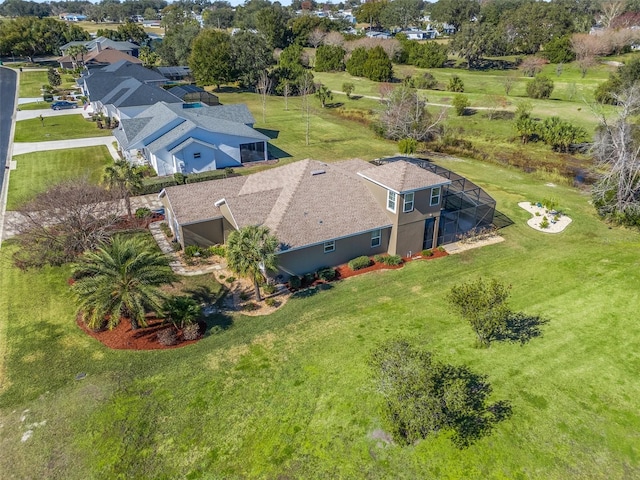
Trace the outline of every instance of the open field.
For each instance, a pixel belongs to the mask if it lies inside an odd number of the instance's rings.
[[[63,180],[86,176],[93,182],[99,182],[104,174],[104,168],[113,161],[105,145],[85,148],[76,148],[64,150],[56,150],[37,152],[12,157],[17,163],[17,169],[11,172],[7,203],[7,210],[14,210],[51,186]]]
[[[149,352],[109,351],[77,328],[67,281],[68,267],[22,272],[10,266],[11,244],[0,250],[0,290],[10,293],[0,298],[0,350],[7,348],[0,390],[0,477],[31,478],[395,478],[498,479],[636,478],[640,476],[640,386],[638,382],[640,326],[637,321],[640,245],[637,232],[608,227],[597,218],[584,193],[560,186],[550,186],[518,171],[462,159],[441,163],[478,183],[498,200],[498,208],[516,222],[503,232],[506,242],[433,261],[413,263],[402,269],[352,278],[314,295],[293,299],[270,317],[220,317],[229,328],[185,349]],[[380,404],[365,360],[379,342],[404,335],[449,363],[463,363],[489,376],[495,399],[510,399],[515,414],[489,436],[464,451],[458,450],[443,435],[403,448],[371,438],[372,431],[381,427]],[[513,285],[513,308],[550,319],[543,336],[525,345],[497,343],[487,350],[475,349],[472,331],[448,310],[444,297],[453,284],[479,276],[494,277]],[[519,201],[533,201],[552,196],[574,221],[564,233],[550,236],[525,226],[530,214],[516,206]],[[276,112],[267,123],[277,125]],[[33,436],[21,440],[29,429]]]
[[[43,110],[50,109],[51,105],[51,102],[39,101],[41,102],[35,102],[23,104],[20,104],[18,108],[21,110]]]
[[[16,122],[14,142],[34,142],[73,139],[109,136],[113,133],[108,129],[98,129],[96,123],[84,119],[79,108],[77,114],[73,114],[50,117],[45,117],[43,126],[39,118],[23,120]]]
[[[41,97],[42,93],[41,89],[42,85],[49,84],[46,70],[31,71],[24,69],[20,74],[19,97]]]

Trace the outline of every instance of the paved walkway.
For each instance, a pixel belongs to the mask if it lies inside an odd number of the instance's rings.
[[[39,118],[41,114],[44,118],[53,117],[67,115],[71,115],[75,114],[78,115],[82,114],[85,118],[89,118],[89,113],[85,110],[80,107],[75,109],[53,110],[49,108],[45,109],[31,110],[20,110],[16,112],[16,121]]]
[[[196,269],[187,269],[181,261],[165,235],[160,228],[161,222],[154,222],[149,225],[149,228],[160,249],[170,258],[170,265],[172,269],[176,274],[184,276],[195,276],[213,272],[219,272],[224,270],[224,266],[216,264],[217,265],[209,265]]]
[[[114,159],[119,160],[120,158],[117,152],[113,146],[115,139],[112,135],[107,137],[95,137],[80,139],[54,141],[13,143],[13,156],[26,153],[30,153],[40,151],[55,150],[88,147],[102,145],[107,146],[111,155]]]

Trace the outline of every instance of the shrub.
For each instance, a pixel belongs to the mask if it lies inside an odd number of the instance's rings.
[[[347,98],[351,98],[351,94],[355,91],[355,85],[350,82],[346,82],[342,84],[342,91],[346,94]]]
[[[337,271],[333,268],[328,268],[323,268],[318,270],[317,273],[317,277],[321,280],[329,282],[334,280],[337,276]]]
[[[216,245],[208,247],[208,250],[211,255],[217,255],[215,256],[225,257],[226,255],[226,247],[223,245]]]
[[[176,172],[173,176],[175,180],[178,185],[181,185],[186,183],[187,176],[184,174],[180,172]]]
[[[232,283],[237,279],[233,276],[231,276],[225,279],[226,284],[227,283]]]
[[[219,277],[220,280],[223,280],[227,277],[223,274],[220,274]]]
[[[185,257],[189,258],[198,257],[201,255],[200,251],[200,247],[195,245],[189,245],[185,247],[184,252]]]
[[[300,288],[302,284],[302,279],[298,276],[294,275],[289,278],[289,287],[293,289],[298,289]]]
[[[197,323],[193,323],[185,326],[183,329],[182,333],[184,340],[195,340],[200,338],[200,328]]]
[[[421,252],[421,255],[424,257],[430,257],[434,255],[434,252],[430,249],[426,249]]]
[[[182,248],[181,244],[180,243],[176,241],[172,241],[171,243],[171,247],[174,252],[177,252],[181,250]]]
[[[423,76],[417,75],[410,78],[412,88],[423,89],[434,89],[437,87],[438,83],[434,76],[431,73],[427,72],[422,75]]]
[[[383,257],[383,258],[382,262],[386,265],[391,266],[397,266],[403,263],[401,256],[397,255],[388,255],[390,256]]]
[[[143,219],[151,216],[152,213],[150,209],[146,207],[140,207],[142,208],[137,208],[135,211],[135,217],[139,219]]]
[[[254,302],[250,302],[242,306],[242,309],[246,311],[254,311],[258,309],[259,307],[259,305]]]
[[[413,138],[405,138],[398,141],[398,148],[400,153],[406,155],[410,155],[416,152],[418,145],[418,141]]]
[[[545,229],[549,227],[549,221],[547,217],[545,216],[544,216],[540,224],[540,228]]]
[[[438,246],[437,249],[440,252],[444,252],[447,250],[442,246]]]
[[[271,283],[266,283],[266,284],[262,286],[262,289],[265,294],[268,295],[274,294],[277,290],[277,288],[275,284]]]
[[[164,233],[167,238],[169,238],[173,237],[173,234],[170,227],[169,226],[166,222],[162,222],[159,226],[161,231]]]
[[[348,262],[348,266],[351,270],[356,271],[365,268],[369,267],[371,264],[371,260],[369,257],[365,256],[361,256],[355,258]]]
[[[239,295],[240,300],[245,301],[249,299],[250,298],[249,294],[245,292],[241,292]]]
[[[270,307],[276,307],[280,304],[279,303],[276,299],[272,298],[268,298],[265,300],[265,304]]]
[[[456,75],[453,75],[450,79],[448,83],[447,90],[452,92],[456,92],[460,93],[464,92],[464,84],[461,78]]]
[[[528,96],[532,98],[539,99],[544,99],[549,98],[554,88],[554,84],[552,80],[547,77],[543,75],[536,75],[533,80],[528,83],[526,87],[526,91]]]
[[[171,346],[177,344],[177,336],[173,328],[168,328],[162,330],[157,333],[157,338],[159,343],[164,346]]]
[[[457,115],[459,116],[463,116],[466,110],[470,105],[470,101],[466,96],[462,94],[457,94],[459,95],[455,95],[452,101],[452,104]]]

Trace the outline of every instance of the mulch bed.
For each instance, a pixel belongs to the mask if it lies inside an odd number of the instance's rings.
[[[441,251],[437,250],[433,250],[433,255],[429,257],[402,257],[403,263],[397,266],[391,266],[376,262],[372,265],[366,268],[354,271],[349,268],[347,264],[339,265],[336,269],[338,273],[338,279],[343,279],[374,271],[387,270],[393,270],[401,268],[406,263],[418,260],[430,260],[443,257],[449,254],[445,251]]]
[[[136,350],[147,350],[172,349],[186,346],[198,342],[200,339],[187,341],[182,339],[181,332],[178,332],[178,342],[176,345],[168,346],[161,345],[158,341],[157,334],[162,329],[173,328],[159,319],[147,319],[148,327],[132,330],[130,322],[124,318],[113,330],[107,330],[95,331],[87,327],[85,323],[79,318],[75,321],[83,331],[103,344],[111,349]],[[206,328],[206,324],[200,323],[200,331],[202,335]]]

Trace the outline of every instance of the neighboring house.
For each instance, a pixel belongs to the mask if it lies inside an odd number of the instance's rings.
[[[109,48],[120,51],[137,58],[139,53],[140,46],[134,43],[126,41],[115,41],[102,36],[88,41],[72,41],[60,47],[63,56],[66,55],[66,51],[69,47],[77,45],[84,45],[87,49],[88,52],[99,51]]]
[[[373,31],[371,30],[366,32],[366,37],[380,39],[389,39],[391,38],[391,34],[387,32]]]
[[[182,81],[186,79],[191,77],[191,69],[187,66],[175,66],[171,67],[155,67],[155,70],[166,78],[172,81]]]
[[[76,22],[83,21],[87,19],[87,16],[85,15],[73,13],[62,13],[58,15],[61,20]]]
[[[206,91],[202,88],[194,85],[181,85],[168,89],[167,91],[179,98],[186,103],[192,103],[199,102],[211,106],[219,105],[219,100],[216,95]]]
[[[88,75],[81,77],[77,82],[81,87],[83,92],[89,99],[93,111],[120,120],[134,117],[152,105],[158,102],[173,103],[182,103],[182,100],[163,89],[161,85],[166,84],[168,80],[157,72],[137,64],[125,61],[120,61],[102,68],[90,70]]]
[[[457,240],[461,233],[491,224],[496,202],[483,192],[482,202],[477,202],[479,188],[461,177],[427,162],[403,158],[394,158],[379,166],[360,160],[325,163],[308,159],[254,174],[165,188],[160,194],[167,220],[177,240],[182,246],[224,244],[231,232],[249,225],[266,225],[279,240],[279,275],[285,277],[313,272],[323,267],[340,265],[360,255],[391,254],[411,256],[427,248]],[[449,196],[455,201],[448,205]]]
[[[100,51],[96,50],[84,54],[77,58],[76,61],[78,66],[83,66],[89,69],[98,67],[102,67],[122,61],[126,61],[135,64],[143,64],[139,59],[121,51],[110,48],[105,49]],[[75,68],[72,58],[68,55],[64,55],[58,59],[61,68],[70,69]]]
[[[406,34],[407,39],[411,40],[415,40],[434,39],[437,35],[437,31],[433,29],[424,30],[414,29],[405,30],[398,33]]]
[[[218,106],[208,106],[198,103],[171,104],[164,102],[159,102],[143,111],[134,118],[121,120],[120,126],[113,132],[126,159],[133,163],[148,162],[160,176],[178,173],[194,173],[239,166],[243,164],[268,159],[267,144],[269,138],[252,128],[255,120],[245,105],[241,104]]]

